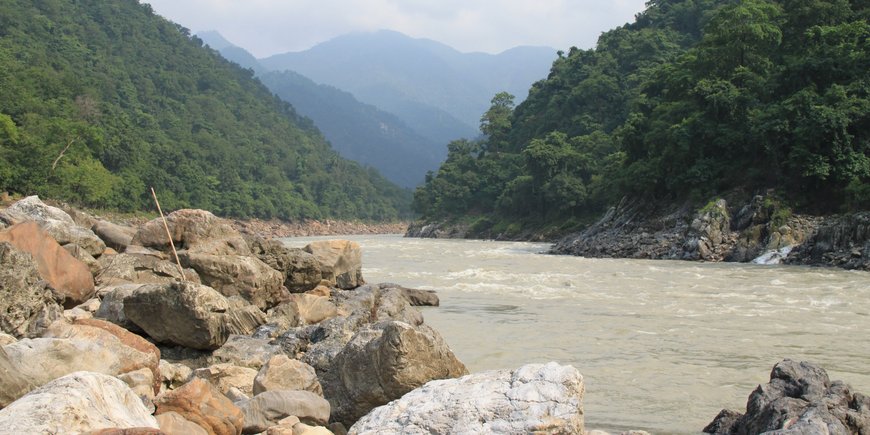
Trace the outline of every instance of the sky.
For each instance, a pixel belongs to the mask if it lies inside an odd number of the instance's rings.
[[[632,21],[635,15],[644,9],[645,0],[141,0],[150,4],[156,13],[195,32],[217,30],[228,40],[261,58],[280,53],[305,50],[319,43],[344,34],[385,29],[397,31],[416,38],[425,38],[444,43],[463,52],[485,52],[494,54],[519,45],[546,46],[565,51],[573,46],[584,49],[593,47],[599,35],[605,31]]]

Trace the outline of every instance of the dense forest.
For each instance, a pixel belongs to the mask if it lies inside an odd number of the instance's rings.
[[[312,123],[274,96],[246,70],[227,61],[181,27],[155,15],[150,7],[133,0],[6,0],[0,3],[0,191],[40,195],[93,207],[131,211],[153,208],[148,187],[154,185],[165,208],[198,207],[227,216],[294,219],[327,217],[390,220],[408,215],[411,196],[373,171],[338,157]]]
[[[774,188],[790,207],[810,212],[827,213],[870,208],[870,4],[865,0],[652,0],[634,22],[602,34],[595,49],[561,51],[547,78],[533,85],[527,100],[515,107],[512,95],[500,92],[480,120],[484,140],[450,142],[448,159],[415,193],[415,209],[429,220],[466,218],[477,231],[517,232],[523,228],[547,226],[570,230],[588,221],[624,197],[662,202],[693,201],[700,204],[728,190],[756,191]]]

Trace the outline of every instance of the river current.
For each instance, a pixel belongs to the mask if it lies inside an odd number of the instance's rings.
[[[441,307],[423,309],[425,321],[441,333],[456,355],[472,372],[518,367],[526,363],[555,361],[575,366],[583,375],[587,387],[584,402],[587,429],[616,430],[640,429],[655,433],[698,433],[723,407],[744,411],[748,395],[759,383],[767,383],[772,365],[784,358],[812,361],[825,367],[832,379],[842,379],[856,391],[870,392],[870,273],[806,267],[586,258],[542,255],[548,244],[454,240],[408,239],[397,236],[349,236],[363,247],[363,276],[369,283],[394,282],[405,286],[439,291]],[[313,238],[284,239],[291,246],[303,246]]]

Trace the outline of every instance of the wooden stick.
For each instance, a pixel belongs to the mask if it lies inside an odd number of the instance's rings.
[[[177,253],[171,234],[169,230],[167,221],[163,213],[156,195],[156,193],[153,187],[151,187],[151,192],[163,222],[165,230],[167,234],[178,268],[180,273],[181,273],[182,281],[187,281]]]

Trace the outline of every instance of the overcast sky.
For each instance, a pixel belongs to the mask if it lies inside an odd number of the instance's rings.
[[[572,46],[591,49],[601,32],[632,21],[635,14],[643,10],[645,0],[141,0],[150,4],[157,13],[194,31],[216,30],[229,40],[261,58],[278,53],[303,50],[337,36],[355,31],[394,30],[415,37],[436,40],[464,52],[479,51],[495,53],[520,45],[537,45],[566,50]]]

